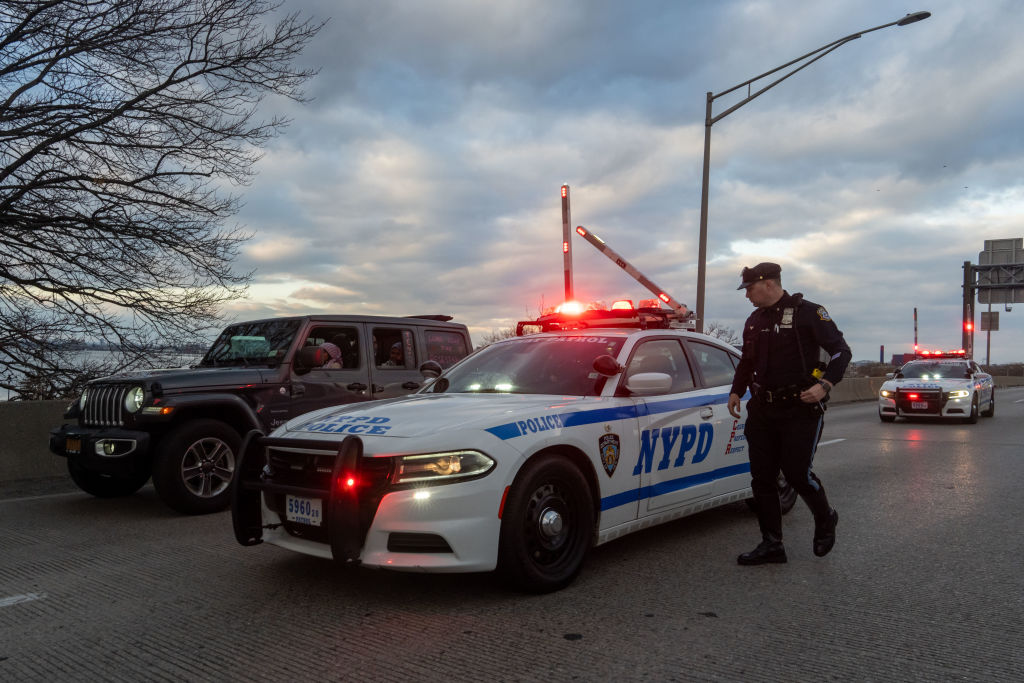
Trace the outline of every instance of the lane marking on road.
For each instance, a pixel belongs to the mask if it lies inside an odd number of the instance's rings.
[[[823,441],[818,443],[818,446],[822,446],[827,445],[838,443],[847,440],[844,438],[838,438],[840,439],[835,439],[827,441]]]
[[[46,593],[26,593],[28,594],[17,595],[4,598],[0,598],[0,608],[31,601],[46,598]]]
[[[1019,400],[1015,400],[1014,403],[1024,403],[1024,399],[1017,399]]]

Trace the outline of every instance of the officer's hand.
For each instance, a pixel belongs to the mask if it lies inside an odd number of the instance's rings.
[[[735,418],[741,418],[740,408],[741,402],[740,396],[734,393],[731,393],[728,400],[728,412]]]
[[[801,392],[800,397],[801,401],[808,403],[816,403],[820,401],[825,397],[826,393],[825,389],[819,383],[815,383],[810,387]]]

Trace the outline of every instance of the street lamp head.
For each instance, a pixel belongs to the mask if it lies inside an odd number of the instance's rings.
[[[920,12],[910,13],[895,23],[899,26],[905,26],[925,19],[931,16],[931,13],[927,11],[918,11]]]

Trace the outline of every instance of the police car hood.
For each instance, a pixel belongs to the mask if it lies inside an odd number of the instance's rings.
[[[315,411],[291,420],[274,435],[283,437],[308,438],[317,434],[344,436],[348,434],[394,437],[417,437],[460,429],[480,429],[498,435],[501,430],[521,429],[533,432],[562,427],[562,414],[603,403],[602,399],[591,397],[566,397],[546,395],[488,394],[417,394],[397,399],[340,406]]]
[[[934,379],[912,378],[899,378],[888,380],[882,384],[881,389],[892,391],[898,389],[943,390],[972,387],[976,380],[964,378],[938,378]]]

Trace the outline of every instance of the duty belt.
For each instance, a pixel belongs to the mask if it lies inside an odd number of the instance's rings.
[[[779,387],[772,389],[767,389],[756,384],[753,388],[753,396],[760,401],[766,403],[787,403],[799,401],[802,390],[798,385],[790,385],[783,387]]]

